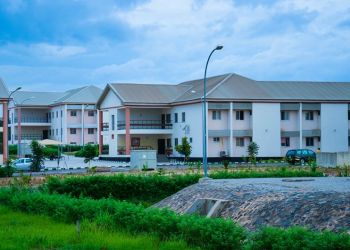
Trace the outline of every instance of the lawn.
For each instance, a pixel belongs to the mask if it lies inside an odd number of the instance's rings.
[[[182,241],[160,241],[157,237],[151,236],[133,236],[125,231],[107,230],[98,227],[96,223],[83,221],[80,226],[80,234],[77,234],[77,230],[76,225],[58,222],[48,217],[21,213],[12,210],[0,205],[0,249],[63,249],[121,249],[125,250],[132,249],[161,249],[165,250],[169,249],[191,249]]]

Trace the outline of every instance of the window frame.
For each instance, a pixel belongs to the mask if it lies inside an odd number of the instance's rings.
[[[174,123],[178,123],[178,113],[174,113]]]
[[[212,120],[221,120],[221,110],[213,110],[212,113]]]
[[[305,111],[305,120],[308,121],[313,121],[314,119],[314,114],[313,113],[315,112],[311,111]]]
[[[93,135],[94,133],[94,128],[88,128],[88,133],[89,135]],[[92,133],[89,132],[93,131],[92,132]]]
[[[281,137],[281,147],[290,147],[290,137]],[[282,142],[283,138],[285,139],[285,142]]]
[[[288,111],[283,111],[285,110],[281,111],[281,121],[289,121],[290,119],[290,112]]]
[[[244,110],[236,110],[236,116],[235,114],[236,121],[243,121],[244,119]]]
[[[220,143],[220,137],[213,137],[213,143]]]
[[[94,117],[95,115],[95,114],[94,110],[88,110],[88,117]],[[92,115],[91,116],[91,114],[92,114]]]
[[[76,128],[70,128],[70,134],[72,135],[76,135],[77,133]]]
[[[70,116],[73,117],[77,117],[77,111],[75,110],[71,110],[70,112]]]
[[[244,137],[236,137],[236,147],[244,147]]]
[[[111,130],[114,131],[115,129],[115,115],[111,115]]]
[[[306,137],[306,145],[305,143],[306,147],[314,147],[314,137]]]
[[[182,112],[182,122],[186,122],[186,117],[185,112]]]

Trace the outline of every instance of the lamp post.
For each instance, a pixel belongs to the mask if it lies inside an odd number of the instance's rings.
[[[200,98],[201,102],[202,114],[201,113],[202,118],[201,116],[202,122],[203,140],[203,142],[205,138],[204,137],[204,119],[203,121],[204,112],[203,101],[202,96],[199,95],[196,91],[192,90],[191,93],[195,94]],[[203,161],[204,159],[205,149],[203,146]]]
[[[5,155],[5,158],[8,159],[9,155],[9,151],[8,136],[9,131],[8,128],[8,123],[9,117],[7,117],[6,125],[7,129],[7,133],[5,133],[6,135],[5,134],[5,138],[7,145],[7,155]],[[8,108],[9,102],[11,95],[22,88],[21,86],[15,89],[15,90],[11,92],[8,98],[7,103],[7,108],[6,112],[8,115],[9,116]]]
[[[213,54],[215,50],[220,50],[224,47],[219,45],[212,50],[207,60],[205,69],[204,78],[204,96],[203,104],[204,124],[204,129],[203,133],[204,133],[203,139],[204,137],[203,145],[204,149],[203,150],[204,155],[203,156],[204,174],[204,178],[207,178],[207,137],[206,114],[206,77],[207,67],[212,54]]]
[[[36,98],[34,97],[30,97],[30,98],[23,100],[19,105],[17,102],[18,110],[18,116],[17,114],[18,118],[18,157],[21,158],[21,105],[26,101],[31,100]]]
[[[84,149],[85,144],[84,141],[84,115],[86,107],[90,106],[88,105],[90,104],[86,104],[85,107],[83,103],[83,107],[84,107],[82,110],[82,137],[83,151]]]

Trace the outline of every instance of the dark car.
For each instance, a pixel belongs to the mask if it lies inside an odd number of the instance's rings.
[[[307,149],[292,149],[294,150],[289,150],[286,154],[287,161],[293,164],[297,163],[302,164],[306,163],[304,162],[312,161],[316,160],[316,154],[314,151]]]

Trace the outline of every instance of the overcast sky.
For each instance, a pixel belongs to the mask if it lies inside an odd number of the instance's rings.
[[[235,73],[257,80],[344,81],[350,82],[350,0],[278,0],[131,0],[0,0],[0,74],[11,91],[20,85],[25,90],[48,91],[62,91],[91,84],[103,88],[109,82],[155,83],[177,84],[184,81],[203,78],[206,61],[212,49],[219,44],[224,46],[223,50],[214,52],[209,65],[207,75],[211,76],[228,73]]]

